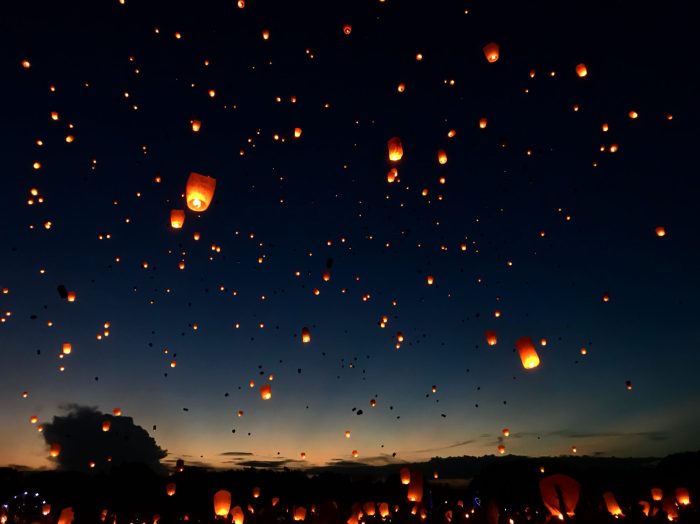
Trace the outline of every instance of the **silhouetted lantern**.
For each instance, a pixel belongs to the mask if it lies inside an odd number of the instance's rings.
[[[175,229],[179,229],[183,227],[185,220],[185,211],[178,209],[172,209],[170,215],[171,228]]]
[[[310,331],[308,327],[303,327],[301,332],[302,338],[302,343],[309,343],[311,340],[311,335]]]
[[[191,172],[188,178],[186,186],[186,199],[188,208],[193,211],[202,212],[208,208],[212,201],[216,186],[216,179],[208,176],[199,174],[195,172]]]
[[[614,516],[622,516],[623,514],[621,509],[615,498],[614,494],[610,490],[602,494],[605,502],[607,511]]]
[[[214,495],[213,500],[214,508],[214,512],[217,517],[225,517],[229,514],[231,503],[231,493],[226,490],[218,490]]]
[[[403,150],[401,140],[397,137],[392,137],[388,142],[388,150],[389,160],[393,162],[397,162],[401,160],[403,155]]]
[[[522,364],[525,369],[532,369],[540,365],[540,360],[535,348],[533,341],[530,337],[521,337],[516,342],[516,348],[521,358]]]
[[[492,41],[483,47],[483,52],[485,57],[489,63],[495,63],[499,58],[499,54],[500,48],[498,44]]]
[[[540,493],[545,506],[553,517],[563,520],[564,516],[574,517],[580,494],[580,484],[574,479],[568,476],[560,474],[554,474],[541,479],[539,483]],[[542,473],[544,468],[541,468]]]
[[[585,65],[586,64],[581,63],[576,66],[576,72],[578,76],[582,78],[586,76],[587,76],[587,69]]]
[[[406,467],[402,467],[400,471],[400,479],[402,484],[407,486],[410,482],[411,478],[411,474],[409,468]]]
[[[272,395],[271,390],[271,385],[269,384],[265,384],[260,387],[260,394],[262,399],[264,400],[268,400],[270,399]]]
[[[490,346],[495,346],[497,343],[497,336],[496,331],[492,330],[488,330],[484,333],[487,344]]]
[[[166,492],[167,496],[174,496],[176,492],[176,484],[174,483],[168,483],[166,486]]]

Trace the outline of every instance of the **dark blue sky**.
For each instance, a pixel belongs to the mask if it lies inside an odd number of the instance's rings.
[[[0,209],[2,311],[11,312],[0,327],[0,407],[15,431],[0,438],[0,464],[48,465],[46,446],[29,416],[47,422],[67,404],[93,405],[106,412],[118,405],[175,457],[228,466],[228,451],[250,452],[259,460],[298,460],[302,451],[314,466],[352,457],[375,463],[450,455],[495,453],[503,427],[510,428],[506,452],[529,455],[589,454],[660,455],[696,447],[698,389],[697,261],[696,107],[690,17],[681,1],[649,9],[634,2],[357,2],[309,3],[209,1],[189,4],[117,2],[41,2],[36,6],[13,5],[2,21],[5,174]],[[216,199],[205,213],[188,212],[183,230],[170,229],[169,210],[184,207],[185,183],[191,170],[217,178]],[[522,335],[536,340],[542,365],[526,372],[513,348]],[[388,184],[387,139],[400,136],[404,150],[397,183]],[[500,60],[488,64],[481,49],[492,40],[500,44]],[[262,401],[257,389],[274,374],[272,400]],[[58,284],[78,293],[74,304],[60,299]],[[486,346],[484,330],[497,330],[498,345]],[[72,355],[59,359],[62,343],[73,343]],[[302,346],[300,332],[307,325],[313,341]],[[437,150],[446,150],[448,164],[437,163]],[[587,77],[576,76],[578,63],[586,63]],[[95,339],[109,321],[109,337]],[[397,331],[406,339],[396,351]],[[193,134],[191,120],[203,123]],[[321,278],[330,264],[330,282]]]

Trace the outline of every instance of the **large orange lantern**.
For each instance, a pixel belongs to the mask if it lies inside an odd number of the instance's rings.
[[[572,518],[575,514],[575,509],[579,499],[580,491],[580,484],[574,479],[565,475],[560,474],[556,474],[542,478],[539,483],[540,493],[544,504],[552,516],[563,520],[565,514]]]
[[[74,513],[73,508],[69,507],[62,510],[58,519],[57,524],[71,524],[74,519]]]
[[[415,471],[411,473],[410,484],[409,482],[407,497],[410,502],[421,502],[423,494],[423,479],[422,475],[418,472]]]
[[[521,337],[516,342],[516,348],[521,358],[522,364],[525,369],[532,369],[540,365],[540,360],[535,348],[533,341],[530,337]]]
[[[392,137],[388,142],[388,150],[389,160],[393,162],[397,162],[401,160],[403,155],[403,150],[401,140],[397,137]]]
[[[602,494],[605,502],[607,511],[614,516],[622,516],[623,514],[621,509],[615,498],[614,494],[609,491]]]
[[[498,61],[500,48],[498,44],[494,42],[491,42],[483,47],[483,52],[488,62],[491,63]]]
[[[170,215],[171,227],[174,229],[179,229],[183,227],[185,219],[185,214],[184,210],[176,209],[172,209]]]
[[[241,507],[239,506],[235,506],[231,511],[231,515],[233,524],[243,524],[244,520],[244,513]]]
[[[229,512],[231,504],[231,493],[226,490],[220,490],[215,493],[213,498],[214,510],[216,516],[221,517],[226,517]]]
[[[662,500],[663,498],[663,490],[660,488],[652,488],[651,490],[652,500],[657,502]]]
[[[586,64],[581,63],[576,66],[576,72],[578,76],[582,78],[587,76],[587,69],[585,65]]]
[[[195,172],[191,172],[188,178],[186,188],[186,199],[188,208],[193,211],[202,212],[208,208],[212,201],[216,186],[216,179],[208,176],[199,174]]]
[[[270,399],[272,395],[271,390],[271,385],[269,384],[265,384],[260,387],[260,394],[262,399],[264,400],[268,400]]]

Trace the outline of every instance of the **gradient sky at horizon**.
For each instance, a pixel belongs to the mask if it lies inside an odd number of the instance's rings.
[[[507,453],[536,456],[571,453],[653,457],[697,448],[700,346],[696,160],[698,79],[690,60],[692,18],[681,1],[650,9],[633,2],[408,2],[375,0],[297,3],[248,0],[241,10],[233,0],[180,4],[113,0],[12,5],[0,23],[5,171],[0,199],[0,288],[0,312],[12,312],[0,326],[0,408],[7,431],[0,434],[0,463],[50,468],[46,444],[28,418],[48,422],[70,404],[121,409],[175,458],[227,467],[231,451],[252,453],[240,460],[289,460],[292,467],[352,459],[374,463],[422,460],[435,456],[495,454],[505,426]],[[201,215],[188,211],[183,230],[170,229],[169,210],[186,207],[182,195],[191,170],[217,178],[215,202]],[[538,369],[525,372],[513,347],[518,336],[547,339]],[[399,135],[405,148],[397,183],[388,184],[387,139]],[[501,59],[490,65],[481,50],[491,40],[501,44]],[[273,373],[271,401],[261,400],[257,389]],[[78,293],[74,304],[59,298],[58,284]],[[488,348],[483,334],[496,329],[499,344]],[[63,342],[72,342],[73,354],[59,361]],[[46,201],[26,205],[34,187]],[[299,341],[304,325],[312,330],[311,344]],[[574,68],[585,62],[589,75],[579,79]],[[437,149],[447,151],[448,164],[438,165]],[[109,338],[95,339],[109,321]],[[394,348],[399,330],[406,338],[400,349]],[[321,278],[332,258],[331,281]],[[201,131],[192,133],[191,120],[201,120]]]

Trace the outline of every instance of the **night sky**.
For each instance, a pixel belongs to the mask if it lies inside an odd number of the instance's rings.
[[[372,464],[424,460],[434,456],[498,454],[564,455],[660,456],[697,447],[700,359],[697,156],[697,68],[693,61],[694,25],[687,2],[585,1],[354,0],[318,2],[209,0],[186,2],[95,0],[20,2],[5,7],[0,26],[3,116],[0,222],[0,414],[0,465],[53,466],[39,426],[78,404],[109,413],[116,407],[151,434],[172,460],[226,467],[256,462],[301,467],[353,460]],[[217,178],[214,200],[202,214],[187,209],[184,190],[191,171]],[[526,371],[515,349],[519,337],[532,337],[542,363]],[[399,136],[405,153],[399,162],[389,162],[387,141]],[[184,228],[171,228],[170,210],[186,209]],[[500,45],[499,60],[489,63],[482,48],[492,41]],[[258,387],[270,383],[273,398],[262,401]],[[58,287],[77,293],[74,303],[61,297]],[[496,331],[497,345],[486,345],[486,330]],[[311,332],[311,343],[300,341],[304,326]],[[71,355],[60,358],[64,342],[72,345]],[[399,175],[391,184],[386,175],[395,166]],[[437,162],[441,148],[449,161]]]

